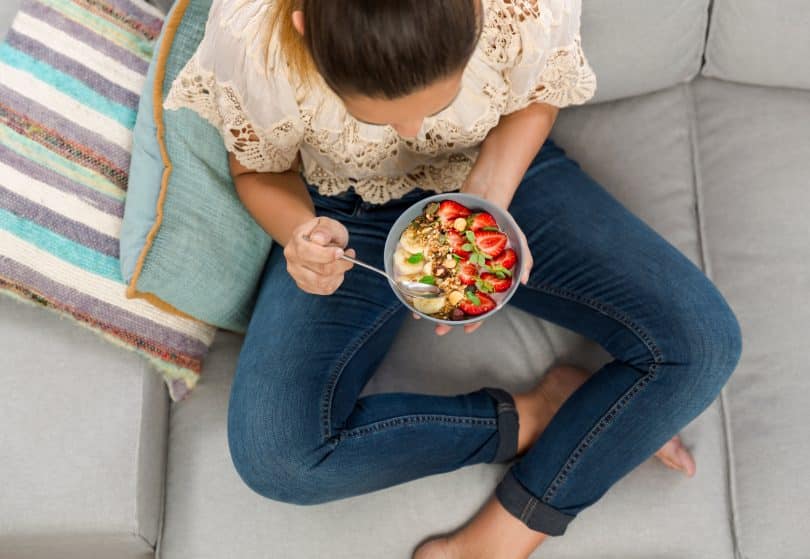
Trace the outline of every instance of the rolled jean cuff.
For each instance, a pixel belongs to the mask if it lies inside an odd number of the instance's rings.
[[[482,389],[489,394],[496,402],[498,431],[499,435],[499,441],[495,456],[492,462],[497,463],[506,462],[514,458],[517,453],[518,443],[519,420],[514,400],[511,394],[502,389],[490,387]]]
[[[566,514],[544,503],[525,488],[515,477],[510,469],[495,489],[495,495],[505,509],[531,529],[553,537],[563,535],[568,525],[576,516]]]

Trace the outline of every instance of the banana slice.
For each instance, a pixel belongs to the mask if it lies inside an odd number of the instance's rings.
[[[416,238],[414,229],[409,226],[403,233],[400,239],[401,244],[404,249],[412,254],[424,252],[425,247]]]
[[[417,297],[413,299],[413,306],[418,310],[426,314],[431,314],[439,312],[444,307],[445,301],[445,296],[439,296],[434,298],[425,298]]]
[[[422,271],[424,264],[423,259],[416,263],[411,263],[406,259],[410,258],[411,254],[403,248],[401,247],[394,252],[394,262],[395,266],[401,274],[406,275],[416,274]]]

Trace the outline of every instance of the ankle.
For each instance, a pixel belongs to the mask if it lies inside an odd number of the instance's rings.
[[[543,533],[532,530],[506,510],[493,495],[469,524],[450,536],[447,541],[448,557],[463,559],[527,559],[537,547],[541,545],[547,536]]]
[[[539,390],[534,390],[524,393],[518,393],[513,396],[518,416],[518,444],[517,455],[522,456],[534,443],[539,437],[553,414],[550,404]]]

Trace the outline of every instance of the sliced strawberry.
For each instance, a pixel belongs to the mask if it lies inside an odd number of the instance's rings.
[[[508,248],[500,255],[496,258],[493,259],[491,264],[499,265],[507,269],[511,269],[516,263],[517,258],[514,249]]]
[[[466,291],[463,299],[458,304],[459,308],[469,315],[481,315],[494,309],[496,305],[495,301],[488,295],[482,292],[478,291],[471,297],[477,297],[480,303],[477,305]]]
[[[476,231],[485,227],[497,227],[497,223],[492,215],[486,212],[479,212],[471,215],[468,219],[468,226],[472,231]]]
[[[508,290],[512,283],[512,278],[508,276],[501,278],[497,277],[497,275],[490,273],[486,272],[481,275],[481,280],[488,282],[492,285],[495,292],[502,292]]]
[[[459,268],[457,276],[462,283],[466,285],[473,285],[478,277],[478,271],[476,266],[468,261],[467,260],[458,262]]]
[[[469,242],[463,235],[454,229],[449,229],[446,233],[446,237],[451,247],[451,251],[465,259],[470,255],[470,252],[463,249],[463,245]]]
[[[443,200],[440,204],[436,214],[444,226],[450,226],[455,219],[459,217],[466,217],[470,215],[471,211],[466,207],[459,203],[452,200]]]
[[[475,232],[475,239],[480,251],[494,258],[500,255],[504,250],[507,241],[507,237],[504,233],[496,231],[490,231],[480,230]]]

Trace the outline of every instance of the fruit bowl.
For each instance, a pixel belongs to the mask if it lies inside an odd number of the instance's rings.
[[[407,278],[443,286],[442,302],[426,300],[416,301],[402,294],[389,279],[392,289],[404,305],[420,316],[436,323],[458,325],[480,321],[490,316],[504,306],[518,288],[523,257],[518,226],[511,215],[501,208],[478,196],[457,192],[435,194],[422,199],[404,211],[394,223],[388,234],[384,250],[385,272],[397,279]],[[438,278],[430,274],[417,278],[428,264],[427,271],[433,270],[433,264],[443,275]],[[440,245],[444,245],[446,264],[435,259],[435,254],[441,254]],[[416,231],[433,233],[433,242],[424,240],[430,236],[422,235],[415,237]],[[440,304],[444,305],[441,312],[426,312]],[[424,247],[430,257],[425,260],[418,248]],[[426,208],[435,210],[429,217],[425,215]],[[510,268],[504,268],[501,263],[512,264]]]

